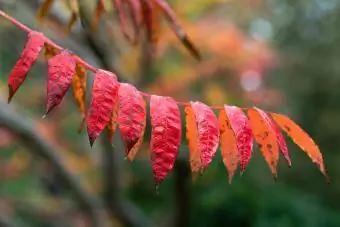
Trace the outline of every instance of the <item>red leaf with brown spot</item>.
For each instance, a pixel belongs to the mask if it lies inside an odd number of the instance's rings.
[[[236,137],[237,147],[240,159],[240,166],[241,172],[244,172],[251,158],[253,150],[253,141],[251,129],[249,124],[248,119],[244,113],[241,108],[234,106],[229,106],[225,105],[225,110],[226,112],[232,128]]]
[[[197,148],[200,155],[202,166],[203,169],[207,168],[211,162],[216,153],[219,141],[219,126],[218,121],[214,113],[210,108],[210,107],[205,104],[201,102],[191,102],[191,107],[193,112],[195,116],[197,129]]]
[[[151,152],[152,168],[155,181],[157,185],[163,181],[172,169],[174,165],[176,160],[181,139],[181,123],[180,112],[176,102],[172,98],[153,95],[150,98],[150,110],[152,130],[151,137]]]
[[[32,31],[28,33],[28,39],[20,56],[18,60],[12,70],[9,76],[8,80],[9,94],[8,98],[8,102],[10,102],[12,98],[18,89],[24,81],[29,71],[32,66],[36,61],[43,47],[46,40],[44,35],[41,33]]]
[[[133,160],[143,140],[143,136],[145,131],[146,121],[146,105],[144,100],[140,92],[133,86],[129,84],[125,83],[121,83],[120,86],[118,96],[119,103],[118,120],[119,127],[120,129],[125,147],[125,151],[127,156],[129,160]]]
[[[48,71],[47,92],[46,115],[58,105],[60,104],[72,82],[73,77],[76,72],[76,62],[70,52],[65,50],[53,57],[48,60]]]
[[[89,138],[90,144],[92,146],[96,139],[108,124],[111,119],[113,110],[115,106],[117,101],[118,95],[119,84],[116,77],[113,73],[100,69],[95,73],[95,76],[92,88],[92,94],[91,103],[87,118],[87,130]]]

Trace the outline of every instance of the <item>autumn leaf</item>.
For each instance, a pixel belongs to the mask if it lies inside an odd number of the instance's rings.
[[[199,152],[197,139],[198,137],[198,133],[197,129],[195,116],[191,107],[192,106],[188,106],[185,108],[186,118],[186,137],[188,141],[190,159],[190,163],[191,171],[194,173],[198,173],[202,168],[201,156]]]
[[[145,131],[146,123],[146,105],[144,100],[140,92],[133,86],[129,84],[121,82],[118,95],[119,103],[118,121],[123,140],[125,147],[125,152],[129,160],[132,161],[134,158],[143,140],[143,136]]]
[[[116,104],[118,95],[119,84],[116,77],[113,73],[100,69],[96,71],[92,89],[92,93],[91,104],[88,114],[87,119],[87,130],[89,138],[90,144],[92,146],[96,139],[108,124],[111,119],[113,110]]]
[[[253,150],[253,141],[251,129],[249,124],[248,119],[244,113],[241,108],[234,106],[229,106],[225,105],[224,108],[225,110],[232,129],[235,135],[238,152],[240,159],[240,166],[241,172],[244,172],[251,158]]]
[[[277,165],[279,157],[279,149],[275,133],[272,129],[271,126],[269,117],[261,110],[255,107],[256,108],[251,108],[247,111],[252,132],[256,142],[257,142],[264,158],[269,166],[274,178],[277,179]]]
[[[179,109],[176,102],[172,98],[153,95],[150,98],[150,110],[152,130],[151,135],[151,152],[152,168],[156,185],[157,185],[163,181],[172,169],[174,165],[176,160],[181,139],[181,122]]]
[[[279,114],[275,113],[271,113],[271,115],[276,123],[278,124],[281,129],[287,133],[287,135],[291,137],[295,144],[299,146],[311,159],[318,167],[319,169],[326,178],[328,182],[329,181],[324,164],[323,158],[318,146],[315,143],[311,137],[302,129],[299,126],[286,116]]]
[[[93,17],[92,18],[92,31],[96,31],[96,27],[97,28],[100,21],[101,15],[101,14],[106,11],[105,10],[104,0],[97,0],[97,2]]]
[[[37,21],[38,19],[39,23],[41,23],[48,13],[54,2],[54,0],[45,0],[42,4],[38,10],[37,15]]]
[[[11,71],[8,80],[8,87],[9,89],[8,104],[18,89],[22,84],[26,78],[27,74],[32,66],[36,61],[43,47],[46,40],[45,36],[41,33],[33,31],[28,33],[28,39],[20,56],[18,60]]]
[[[45,43],[44,46],[44,56],[46,60],[48,60],[56,55],[60,52],[57,48],[48,43]]]
[[[67,50],[63,50],[62,52],[48,60],[48,73],[47,90],[47,94],[46,111],[44,117],[58,105],[60,104],[64,97],[68,89],[72,82],[72,78],[76,72],[76,62],[71,53]]]
[[[229,182],[230,184],[232,180],[235,173],[237,169],[237,166],[239,162],[239,156],[237,148],[236,139],[235,135],[233,131],[225,110],[221,110],[219,115],[220,135],[221,153],[223,160],[223,162],[227,169],[229,174]]]
[[[216,153],[219,141],[219,128],[218,121],[216,117],[210,107],[203,103],[199,102],[191,102],[190,105],[192,112],[194,115],[195,122],[194,127],[197,127],[196,131],[198,136],[195,138],[190,137],[187,139],[192,139],[197,140],[197,146],[189,146],[189,148],[197,148],[197,150],[190,151],[190,162],[196,161],[196,156],[199,154],[201,162],[201,166],[202,170],[208,167]],[[194,166],[193,172],[197,171]],[[191,122],[188,126],[192,126]],[[189,127],[187,130],[191,130]],[[192,164],[195,165],[195,163]]]
[[[85,67],[78,63],[77,62],[75,70],[76,68],[75,73],[72,80],[72,88],[74,97],[77,105],[82,117],[82,122],[80,126],[78,132],[82,131],[85,120],[86,114],[86,71]]]
[[[115,104],[114,109],[113,107],[111,118],[107,126],[108,132],[108,136],[110,141],[112,141],[113,137],[117,127],[118,121],[118,100]]]

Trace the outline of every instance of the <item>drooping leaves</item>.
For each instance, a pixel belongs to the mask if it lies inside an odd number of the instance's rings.
[[[8,80],[8,85],[9,91],[8,102],[10,102],[12,98],[18,89],[26,78],[27,74],[32,66],[36,61],[41,51],[44,46],[45,40],[45,36],[41,33],[33,31],[28,33],[28,39],[20,56],[18,60],[10,73]]]
[[[311,137],[302,129],[299,126],[286,116],[279,114],[275,113],[271,113],[271,115],[276,123],[278,124],[281,129],[287,133],[287,135],[291,137],[295,144],[299,146],[311,159],[318,167],[322,173],[326,178],[328,181],[328,177],[325,168],[323,158],[318,146],[315,143]]]
[[[146,104],[140,92],[133,86],[129,84],[125,83],[121,83],[118,96],[119,101],[119,105],[118,120],[119,126],[122,136],[125,147],[125,152],[129,160],[132,161],[134,158],[143,140],[143,136],[145,131],[146,123]]]
[[[155,181],[157,185],[163,181],[172,169],[175,163],[178,153],[181,137],[181,122],[179,109],[176,102],[172,98],[153,95],[150,98],[150,110],[152,130],[151,135],[151,152],[152,168],[154,176]]]
[[[219,128],[218,121],[216,117],[210,107],[203,103],[199,102],[191,102],[190,108],[191,108],[194,115],[197,135],[197,138],[193,138],[189,137],[189,139],[193,139],[197,140],[197,150],[190,151],[190,161],[192,157],[194,161],[195,160],[194,156],[199,154],[201,161],[202,166],[202,170],[208,167],[216,153],[219,141]]]
[[[229,175],[229,182],[230,184],[232,180],[235,173],[237,169],[237,166],[239,162],[239,156],[237,147],[236,142],[236,138],[231,126],[229,119],[227,117],[225,110],[221,110],[219,115],[220,135],[221,153],[224,165],[225,165],[228,171]]]
[[[100,69],[96,71],[92,89],[92,93],[91,104],[88,114],[87,119],[87,130],[89,138],[90,144],[92,146],[96,139],[108,124],[111,119],[113,110],[116,104],[118,95],[119,84],[116,77],[113,73]]]
[[[256,108],[251,108],[247,111],[253,135],[255,140],[258,144],[261,151],[274,177],[277,178],[277,165],[279,157],[279,149],[276,136],[274,132],[271,127],[270,120],[264,112],[259,109],[255,107]]]
[[[236,141],[238,152],[240,159],[240,166],[241,172],[244,172],[249,162],[252,155],[253,149],[253,140],[250,126],[248,120],[248,119],[244,113],[241,108],[234,106],[229,106],[225,105],[224,107],[232,129],[236,137]]]
[[[60,104],[64,97],[68,89],[72,82],[72,78],[76,72],[76,62],[72,55],[69,51],[65,50],[53,57],[48,60],[48,73],[47,90],[47,94],[46,111],[45,116],[58,105]]]
[[[72,80],[72,88],[74,97],[82,118],[82,122],[80,126],[78,131],[80,132],[83,128],[84,123],[86,115],[86,68],[78,63],[77,62],[75,70],[75,73]]]

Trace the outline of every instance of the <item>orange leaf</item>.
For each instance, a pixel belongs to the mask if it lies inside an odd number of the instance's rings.
[[[190,160],[191,171],[194,173],[198,173],[202,168],[202,164],[199,151],[198,148],[198,144],[197,137],[198,139],[198,134],[195,116],[193,110],[191,106],[187,106],[185,109],[186,117],[186,137],[188,141]]]
[[[229,182],[230,184],[232,180],[235,173],[237,169],[237,166],[239,162],[239,156],[237,148],[235,135],[231,127],[231,125],[228,118],[227,117],[225,110],[221,110],[219,115],[220,135],[221,153],[223,160],[224,164],[226,167],[228,171],[229,175]]]
[[[111,120],[109,122],[107,126],[108,132],[108,136],[110,140],[111,141],[113,137],[116,130],[117,124],[118,108],[118,102],[116,102],[112,112]]]
[[[72,82],[73,94],[77,105],[82,117],[82,122],[80,126],[78,131],[80,132],[83,128],[84,123],[86,114],[86,68],[78,63],[76,65],[76,72],[73,77]]]
[[[92,20],[92,31],[95,31],[98,26],[99,22],[100,22],[100,18],[102,13],[105,12],[105,6],[103,0],[97,0],[97,3],[94,13]]]
[[[262,113],[257,107],[248,109],[248,115],[253,135],[256,141],[259,145],[261,152],[270,168],[274,178],[277,178],[277,165],[279,157],[279,149],[276,138],[275,132],[272,130],[268,116],[262,114]]]
[[[295,144],[299,146],[311,159],[318,167],[324,176],[326,177],[327,181],[329,181],[325,168],[323,158],[318,146],[315,143],[311,137],[302,129],[299,126],[286,116],[279,114],[275,113],[271,113],[271,115],[276,123],[278,124],[280,128],[284,131],[291,137]]]
[[[44,18],[45,18],[49,11],[52,6],[52,5],[54,2],[54,0],[45,0],[38,10],[37,15],[37,20],[38,20],[40,24]]]

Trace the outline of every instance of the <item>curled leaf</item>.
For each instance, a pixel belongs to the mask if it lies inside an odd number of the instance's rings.
[[[8,85],[9,91],[8,102],[10,102],[12,98],[18,89],[22,84],[26,78],[27,74],[32,66],[36,61],[41,51],[44,46],[45,40],[44,34],[33,31],[28,33],[28,39],[20,56],[18,60],[10,73],[8,80]]]
[[[118,95],[119,84],[116,77],[113,73],[100,69],[95,73],[95,76],[92,89],[91,105],[87,117],[87,130],[89,138],[90,144],[92,146],[96,139],[108,124],[110,121],[112,116],[112,112],[116,104]]]
[[[240,166],[241,172],[244,172],[251,158],[253,150],[253,141],[251,129],[249,124],[248,119],[240,107],[232,106],[225,105],[224,108],[225,110],[232,129],[236,137],[236,141],[238,152],[240,159]]]
[[[194,139],[197,140],[197,151],[189,151],[193,156],[199,154],[200,156],[202,166],[202,170],[208,167],[216,153],[219,141],[219,128],[218,121],[216,117],[210,107],[203,103],[199,102],[191,102],[190,104],[195,120],[195,127],[197,127],[197,138]],[[190,159],[191,161],[191,156]]]
[[[82,122],[78,131],[80,132],[82,130],[86,115],[86,71],[85,67],[77,63],[75,73],[72,80],[72,88],[74,97],[77,105],[82,117]]]
[[[279,157],[279,148],[277,142],[276,136],[270,125],[270,120],[266,114],[261,110],[255,107],[248,109],[248,115],[251,127],[255,140],[259,145],[261,152],[269,166],[274,177],[277,178],[277,165]]]
[[[179,109],[176,102],[172,98],[152,95],[150,99],[150,110],[152,130],[151,139],[151,152],[152,168],[154,176],[155,181],[157,185],[163,181],[172,169],[175,163],[178,153],[181,137],[181,122]]]
[[[236,143],[236,138],[228,118],[227,117],[225,110],[221,110],[219,115],[220,135],[221,153],[223,160],[223,162],[227,169],[229,174],[229,182],[230,184],[232,180],[235,173],[237,169],[237,166],[239,162],[239,156]]]
[[[311,137],[302,129],[299,126],[286,116],[279,114],[275,113],[271,113],[271,115],[274,120],[279,126],[281,129],[287,133],[287,135],[291,137],[295,144],[299,146],[311,159],[318,167],[319,169],[326,178],[328,181],[328,178],[324,164],[323,158],[318,146],[315,143]]]
[[[76,71],[75,66],[76,68],[76,62],[70,52],[65,50],[53,57],[48,60],[48,71],[47,92],[47,96],[46,111],[45,116],[53,109],[60,104],[64,97],[68,89],[72,82],[72,78]]]
[[[129,84],[121,82],[118,95],[119,103],[118,121],[123,140],[125,147],[125,152],[129,160],[132,161],[134,158],[143,140],[143,135],[145,131],[146,123],[146,105],[144,100],[140,92],[133,86]]]

